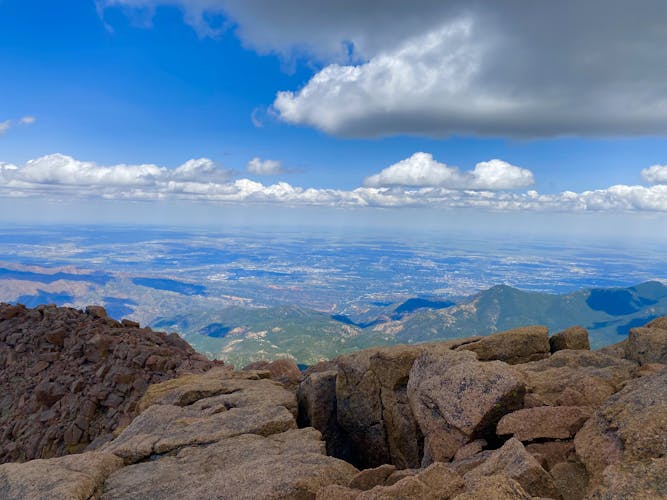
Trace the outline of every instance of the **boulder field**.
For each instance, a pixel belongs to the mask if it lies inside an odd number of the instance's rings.
[[[25,309],[2,305],[0,309],[0,366],[3,388],[2,412],[4,464],[0,465],[0,499],[67,499],[192,498],[251,499],[534,499],[667,499],[667,317],[632,330],[627,339],[600,351],[589,351],[586,330],[573,327],[550,337],[545,327],[535,326],[462,340],[366,349],[315,365],[301,373],[289,360],[257,363],[242,370],[204,360],[172,337],[111,320],[94,307],[85,312],[61,308]],[[145,384],[120,394],[116,414],[97,397],[92,429],[104,428],[103,439],[88,433],[73,450],[65,444],[69,422],[93,395],[88,386],[113,387],[111,369],[126,366],[137,371]],[[86,344],[97,334],[116,338],[99,356],[73,365],[70,353],[50,346],[47,316],[68,318],[75,325],[84,315],[86,327],[70,331],[66,321],[60,328],[62,347],[81,344],[75,351],[87,352]],[[112,354],[128,344],[148,355],[141,364]],[[38,384],[57,383],[59,399],[37,398]],[[19,373],[42,361],[47,365],[14,390],[11,385],[21,382]],[[83,379],[84,385],[75,392],[73,381],[59,381],[63,373]],[[160,370],[145,361],[159,351],[165,359]],[[28,439],[31,430],[51,436],[45,441]],[[131,339],[113,333],[132,329]],[[105,374],[102,360],[112,357]],[[39,415],[54,410],[50,420]],[[177,344],[179,352],[166,353]]]
[[[117,321],[108,317],[103,307],[91,306],[84,311],[63,307],[45,306],[29,309],[19,305],[0,304],[0,463],[52,457],[79,452],[111,439],[118,428],[128,425],[137,414],[136,405],[148,386],[188,372],[203,372],[218,364],[197,353],[177,335],[154,332],[129,320]]]

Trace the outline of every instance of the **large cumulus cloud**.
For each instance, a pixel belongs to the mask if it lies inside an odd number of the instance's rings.
[[[101,6],[118,5],[154,8],[163,4],[181,7],[188,22],[203,35],[215,35],[218,29],[209,20],[217,14],[234,24],[236,32],[246,45],[259,51],[274,51],[286,56],[301,55],[318,60],[323,67],[300,89],[281,89],[272,107],[285,122],[312,126],[330,133],[347,136],[372,136],[396,134],[420,134],[438,136],[454,134],[535,137],[567,135],[634,135],[667,133],[667,64],[667,32],[664,28],[667,6],[663,0],[608,0],[540,2],[480,0],[418,1],[411,2],[362,0],[333,2],[320,0],[275,2],[266,0],[98,0]]]
[[[430,153],[418,152],[408,158],[400,161],[365,179],[363,185],[373,187],[404,186],[424,186],[443,187],[455,189],[508,190],[528,187],[534,183],[533,173],[528,170],[518,167],[498,159],[478,163],[472,171],[462,172],[456,167],[452,167],[436,161]]]

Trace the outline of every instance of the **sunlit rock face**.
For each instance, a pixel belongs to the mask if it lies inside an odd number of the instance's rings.
[[[636,328],[623,345],[602,353],[588,350],[582,330],[574,329],[560,337],[569,347],[552,350],[542,326],[497,333],[485,344],[479,337],[455,341],[373,348],[339,357],[297,373],[292,362],[260,363],[239,371],[184,354],[177,375],[149,385],[131,403],[136,415],[93,451],[47,459],[0,465],[0,497],[9,499],[58,497],[87,499],[164,498],[298,498],[341,499],[430,498],[467,500],[477,498],[659,498],[667,494],[664,457],[667,453],[667,368],[657,360],[636,359],[639,347],[654,344],[667,321],[664,317],[643,328]],[[167,343],[166,336],[108,319],[103,310],[91,307],[85,312],[53,308],[33,310],[2,306],[0,333],[11,321],[15,332],[19,318],[67,314],[89,318],[84,323],[99,332],[133,328],[138,339],[143,332],[174,347],[179,345],[176,337]],[[81,344],[82,357],[92,363],[132,347],[132,340],[121,339],[111,352]],[[39,404],[55,406],[65,397],[49,389],[54,381],[45,379],[32,395]],[[3,352],[3,368],[17,363]],[[79,392],[101,383],[92,378]],[[56,332],[53,340],[67,339],[69,333]],[[529,339],[524,345],[517,345],[519,336]]]

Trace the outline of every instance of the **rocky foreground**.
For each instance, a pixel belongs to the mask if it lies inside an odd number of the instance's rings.
[[[227,366],[210,366],[190,352],[168,371],[157,371],[164,380],[128,393],[134,398],[122,415],[137,416],[105,425],[115,438],[89,440],[83,453],[63,455],[71,450],[54,445],[39,449],[60,457],[0,465],[0,498],[66,498],[79,499],[146,498],[449,499],[582,499],[654,499],[667,497],[667,317],[632,330],[627,340],[601,351],[590,352],[586,330],[573,328],[549,337],[546,328],[535,326],[467,340],[367,349],[314,366],[302,373],[288,360],[256,364],[238,372]],[[42,355],[49,329],[34,330],[31,351],[16,352],[15,336],[22,322],[4,305],[0,309],[0,365],[3,389],[13,386],[5,375],[9,367],[29,369],[26,359]],[[16,410],[35,398],[35,389],[25,385],[23,395],[17,390],[2,398],[2,419],[26,429]],[[132,328],[137,342],[149,350],[165,348],[163,334]],[[51,405],[65,421],[70,415],[59,402],[69,397],[67,408],[75,408],[73,385],[62,384],[67,390]],[[23,449],[29,437],[4,430],[1,446]],[[86,383],[85,395],[89,384],[113,384],[108,373],[128,356],[113,359],[107,372]],[[123,328],[90,309],[91,323],[109,323],[109,331]],[[58,378],[57,355],[40,372]],[[77,364],[90,378],[100,359]],[[63,345],[76,344],[79,332],[65,329]],[[104,360],[129,340],[124,337],[101,355]],[[146,360],[133,364],[140,373],[153,373]],[[53,444],[67,428],[53,426]],[[37,416],[51,408],[31,403]],[[110,411],[96,398],[100,415]],[[145,344],[144,335],[164,343]],[[24,310],[30,318],[38,310]]]
[[[86,311],[52,306],[41,306],[34,309],[0,303],[0,463],[50,457],[79,452],[113,438],[113,432],[129,424],[137,414],[136,405],[149,385],[172,378],[186,372],[204,372],[215,364],[197,353],[177,335],[154,332],[128,320],[119,321],[109,318],[102,307],[89,307]]]

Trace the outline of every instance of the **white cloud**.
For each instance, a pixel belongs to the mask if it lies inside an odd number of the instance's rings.
[[[568,134],[587,135],[667,133],[667,95],[658,84],[650,88],[631,90],[636,83],[624,82],[629,76],[618,77],[619,81],[591,82],[591,86],[578,87],[581,82],[569,82],[561,75],[551,75],[553,80],[544,83],[537,74],[517,81],[507,75],[523,78],[530,68],[511,68],[516,64],[516,55],[503,53],[484,36],[486,28],[473,18],[463,17],[434,30],[406,40],[399,47],[379,53],[363,64],[353,65],[332,64],[319,71],[300,91],[278,91],[273,107],[281,119],[289,123],[309,125],[329,133],[346,136],[369,136],[403,134],[442,136],[457,134],[537,137]],[[510,68],[498,67],[498,60],[509,59]],[[531,71],[552,73],[536,66]],[[653,94],[648,100],[644,91]],[[569,73],[573,68],[562,68]]]
[[[667,184],[667,165],[654,165],[645,169],[641,173],[643,178],[648,182],[652,184]]]
[[[462,172],[435,161],[422,152],[426,175],[421,177],[414,172],[385,172],[385,180],[395,174],[403,185],[368,185],[351,190],[303,188],[284,182],[268,185],[248,179],[231,179],[230,172],[219,167],[207,159],[191,160],[174,169],[151,164],[101,166],[59,154],[45,156],[20,165],[0,163],[0,196],[24,197],[28,196],[138,200],[177,199],[239,204],[251,203],[305,206],[362,207],[419,207],[464,208],[498,211],[594,211],[598,212],[641,211],[667,212],[667,185],[639,186],[616,185],[608,188],[577,193],[569,191],[553,194],[541,194],[533,190],[523,192],[503,190],[532,178],[528,172],[498,160],[479,163],[472,171]],[[432,179],[433,169],[440,180],[460,179],[465,184],[456,188],[451,185],[416,185]],[[449,169],[450,177],[443,176],[439,169]]]
[[[0,122],[0,136],[6,133],[13,125],[12,120],[7,120]],[[23,125],[31,125],[36,122],[36,118],[32,116],[24,116],[18,120],[18,124]]]
[[[36,121],[36,117],[27,115],[27,116],[22,117],[19,121],[20,124],[25,125],[31,125],[35,123]]]
[[[472,81],[480,71],[481,48],[477,46],[473,36],[472,23],[469,19],[460,19],[433,32],[409,40],[391,52],[382,52],[364,64],[353,66],[329,65],[319,72],[298,92],[284,91],[278,93],[273,105],[280,118],[290,123],[311,125],[333,134],[354,135],[374,135],[385,133],[428,133],[435,127],[450,123],[452,127],[445,134],[463,126],[467,115],[486,114],[486,109],[493,109],[497,114],[513,104],[482,93],[471,92]]]
[[[18,167],[10,163],[0,162],[0,191],[1,193],[2,186],[7,184],[12,176],[15,174],[18,169]]]
[[[567,135],[634,135],[667,133],[667,94],[667,32],[664,28],[664,0],[641,0],[628,9],[627,0],[563,0],[559,2],[514,2],[451,0],[380,1],[269,0],[97,0],[102,7],[115,5],[152,10],[163,5],[180,7],[186,21],[202,35],[214,36],[220,31],[210,19],[223,16],[223,26],[232,26],[243,44],[260,52],[276,52],[287,58],[304,57],[317,60],[322,68],[303,88],[278,93],[273,106],[281,118],[290,123],[309,125],[333,134],[352,136],[372,136],[408,133],[436,136],[464,134],[535,137]]]
[[[30,193],[66,193],[78,196],[131,197],[138,193],[141,197],[146,196],[158,198],[171,191],[177,191],[184,186],[193,184],[205,186],[223,183],[231,177],[231,172],[218,167],[210,160],[205,158],[189,160],[174,170],[152,164],[100,166],[92,162],[81,161],[62,154],[51,154],[27,162],[21,167],[8,164],[0,164],[0,191],[6,191]]]
[[[258,157],[254,157],[247,163],[247,172],[254,175],[276,175],[286,172],[282,167],[281,162],[269,159],[262,159]]]
[[[417,152],[410,157],[390,166],[375,174],[364,179],[364,185],[370,187],[407,186],[438,186],[459,187],[464,183],[462,174],[454,167],[450,167],[445,164],[435,161],[430,153]]]
[[[515,166],[498,159],[493,159],[486,162],[482,162],[478,163],[470,174],[472,180],[471,187],[478,189],[502,190],[524,188],[534,184],[534,176],[530,170]]]
[[[192,159],[187,161],[168,175],[175,180],[185,181],[208,182],[221,182],[227,180],[231,177],[232,172],[216,165],[211,159],[204,158]]]
[[[250,117],[251,122],[255,128],[264,128],[264,123],[263,119],[264,111],[262,108],[257,107],[252,110]]]
[[[419,186],[443,187],[454,189],[509,190],[528,187],[534,183],[533,173],[528,170],[518,167],[498,159],[478,163],[471,172],[462,172],[456,167],[452,167],[434,160],[431,154],[422,152],[416,152],[410,157],[386,168],[377,174],[367,177],[364,181],[364,185],[368,187]]]
[[[153,165],[118,165],[110,167],[100,167],[93,163],[80,161],[65,155],[55,154],[28,161],[23,168],[17,170],[17,180],[31,184],[83,186],[111,186],[146,185],[154,182],[158,178],[166,173],[166,169]]]

